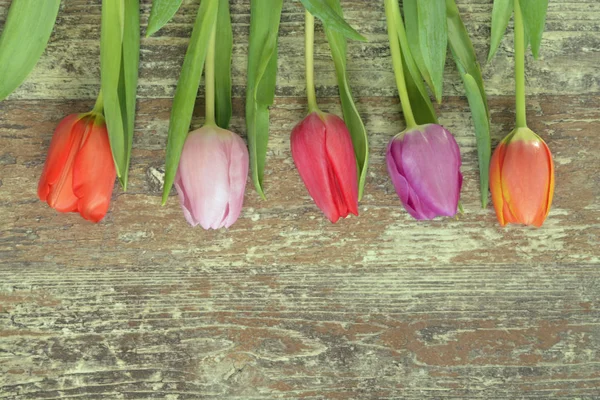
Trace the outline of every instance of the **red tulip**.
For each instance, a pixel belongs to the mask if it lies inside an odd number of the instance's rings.
[[[312,112],[293,129],[291,136],[291,151],[296,166],[305,185],[316,204],[333,224],[341,217],[346,217],[351,213],[358,216],[358,188],[356,160],[350,134],[343,120],[335,115],[317,112]]]
[[[85,114],[72,114],[63,119],[56,129],[51,142],[44,168],[38,187],[38,195],[41,200],[47,202],[49,206],[60,212],[79,212],[83,218],[95,222],[100,221],[105,215],[108,209],[116,176],[116,172],[112,156],[106,125],[104,119],[100,114],[92,113]]]
[[[541,227],[550,210],[554,191],[554,167],[551,153],[547,145],[541,138],[528,128],[518,128],[506,137],[496,149],[491,160],[490,175],[490,186],[492,197],[498,220],[502,226],[511,223],[530,225]]]

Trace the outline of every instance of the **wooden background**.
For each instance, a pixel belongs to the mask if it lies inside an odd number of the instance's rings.
[[[231,229],[212,232],[188,228],[174,193],[166,207],[159,206],[169,108],[198,5],[188,0],[170,24],[152,38],[143,40],[137,117],[129,192],[116,187],[109,215],[96,226],[75,215],[60,215],[36,198],[36,189],[53,129],[66,114],[90,110],[99,86],[100,0],[65,0],[47,50],[29,79],[0,108],[0,399],[226,399],[557,398],[600,399],[600,2],[596,0],[551,1],[540,61],[527,60],[529,126],[546,139],[555,157],[557,186],[553,209],[543,229],[498,226],[492,208],[480,210],[474,132],[462,85],[451,61],[447,65],[444,103],[438,107],[441,122],[456,135],[464,158],[463,217],[416,223],[401,207],[385,170],[384,154],[387,141],[404,126],[395,89],[381,0],[343,0],[348,20],[370,39],[368,43],[351,43],[349,66],[353,89],[368,130],[372,157],[360,215],[331,225],[313,205],[294,168],[289,149],[289,132],[306,113],[303,82],[303,11],[298,1],[286,0],[281,24],[279,72],[266,175],[267,202],[260,199],[249,182],[242,216]],[[503,42],[495,59],[484,68],[493,120],[494,145],[514,126],[511,34]],[[243,103],[250,0],[231,1],[234,30],[234,131],[244,135]],[[487,55],[492,0],[459,0],[459,6],[483,64]],[[333,67],[323,33],[318,27],[316,49],[317,91],[322,109],[340,113]],[[194,127],[203,123],[202,91],[195,111]],[[5,19],[10,0],[0,0],[0,19]],[[142,1],[144,27],[150,8],[150,0]]]

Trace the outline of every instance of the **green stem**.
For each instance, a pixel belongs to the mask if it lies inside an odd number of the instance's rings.
[[[103,93],[101,89],[100,90],[94,106],[92,113],[98,114],[102,114],[103,112],[104,107],[103,98]]]
[[[314,17],[307,9],[305,12],[305,56],[306,78],[306,87],[309,113],[319,111],[317,104],[314,80]]]
[[[514,30],[515,62],[516,105],[516,122],[518,128],[527,127],[526,114],[525,74],[525,38],[523,18],[519,0],[515,0],[514,9],[515,7]]]
[[[205,64],[205,125],[215,125],[215,63],[216,37],[217,23],[215,20],[210,39]]]
[[[402,24],[402,21],[396,21],[396,17],[401,19],[397,0],[385,0],[385,9],[390,47],[394,71],[395,76],[402,108],[408,129],[417,125],[411,106],[406,84],[404,73],[401,48],[396,27],[397,24]]]

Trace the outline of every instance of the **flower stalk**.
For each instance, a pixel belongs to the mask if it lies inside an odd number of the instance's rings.
[[[401,50],[398,36],[398,32],[396,28],[397,24],[396,19],[399,14],[398,5],[394,0],[385,0],[385,9],[390,46],[394,71],[396,82],[398,88],[401,105],[405,118],[407,126],[407,129],[417,126],[409,99],[404,72],[402,57],[402,50]]]
[[[215,62],[216,38],[217,24],[214,22],[209,42],[205,65],[205,125],[210,125],[212,126],[216,125],[215,118]]]
[[[101,89],[100,90],[96,100],[94,107],[91,113],[97,114],[99,115],[103,114],[104,107],[103,98],[103,93]]]
[[[522,12],[520,4],[520,0],[515,0],[514,35],[515,57],[515,74],[516,96],[516,121],[518,129],[527,127],[526,114],[525,74],[525,32]]]
[[[315,112],[319,111],[316,98],[316,93],[314,79],[314,17],[307,9],[305,12],[305,57],[306,79],[306,87],[309,113]]]

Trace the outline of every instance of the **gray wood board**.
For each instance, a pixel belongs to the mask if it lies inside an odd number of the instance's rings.
[[[165,207],[160,206],[164,150],[172,97],[198,4],[188,0],[169,25],[142,43],[138,112],[128,193],[116,186],[110,210],[104,221],[95,226],[74,215],[60,215],[36,198],[36,188],[54,127],[66,114],[89,111],[99,88],[100,0],[64,0],[49,47],[28,80],[0,107],[0,372],[0,399],[84,398],[89,399],[252,399],[275,398],[330,399],[465,398],[597,398],[600,391],[600,139],[600,1],[551,1],[540,61],[527,60],[529,126],[547,141],[555,158],[557,187],[552,212],[543,228],[499,227],[492,208],[480,209],[476,148],[472,121],[460,80],[450,58],[445,75],[444,102],[437,107],[441,123],[456,135],[463,157],[465,214],[456,218],[417,223],[402,209],[386,172],[384,154],[388,139],[404,128],[391,67],[382,1],[343,0],[348,21],[369,38],[369,43],[349,43],[349,71],[358,107],[368,130],[372,156],[360,215],[330,225],[311,201],[293,165],[289,149],[289,132],[306,113],[303,77],[303,11],[299,2],[285,1],[281,29],[279,71],[265,181],[268,201],[261,200],[249,182],[242,216],[232,229],[212,232],[187,227],[174,192]],[[493,121],[492,132],[494,145],[514,127],[512,37],[509,32],[494,60],[484,70]],[[250,1],[234,0],[231,5],[235,41],[233,58],[234,112],[231,129],[244,136],[244,88]],[[340,114],[333,64],[322,29],[317,22],[316,47],[317,92],[322,109]],[[490,0],[463,0],[457,2],[483,65],[486,57],[492,4]],[[201,89],[192,125],[197,128],[203,121],[203,93]],[[1,24],[11,1],[0,0]],[[142,22],[146,24],[151,2],[144,0]]]

